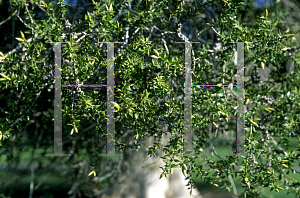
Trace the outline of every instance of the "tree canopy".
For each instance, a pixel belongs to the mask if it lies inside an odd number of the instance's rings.
[[[89,161],[93,164],[89,175],[95,175],[102,170],[99,166],[106,158],[102,155],[106,145],[106,129],[107,95],[106,88],[79,87],[83,84],[105,84],[108,79],[106,72],[108,62],[107,55],[110,45],[101,42],[123,42],[114,44],[114,75],[115,81],[114,92],[115,144],[116,152],[125,154],[127,150],[141,148],[141,141],[153,136],[158,139],[148,149],[147,155],[156,157],[156,153],[161,147],[160,138],[166,134],[172,134],[168,144],[163,146],[165,165],[161,176],[166,176],[179,166],[193,188],[193,182],[190,176],[195,173],[212,185],[218,186],[217,182],[221,182],[223,187],[229,190],[233,187],[231,178],[239,176],[244,186],[243,196],[250,197],[259,196],[261,188],[270,187],[277,192],[284,189],[299,196],[299,182],[288,176],[289,172],[299,173],[294,167],[295,163],[299,163],[299,150],[289,144],[296,140],[299,144],[299,81],[299,55],[294,38],[296,31],[287,29],[282,20],[286,13],[273,7],[259,15],[248,1],[225,0],[211,1],[187,1],[147,0],[145,1],[93,1],[93,6],[80,20],[66,18],[66,3],[62,1],[55,3],[36,2],[45,10],[43,19],[35,19],[35,15],[29,10],[28,2],[13,1],[12,9],[25,8],[27,17],[22,21],[27,29],[16,38],[19,42],[17,49],[1,55],[1,105],[0,139],[5,140],[27,129],[31,120],[42,124],[48,136],[40,134],[37,147],[47,148],[53,144],[52,130],[54,114],[53,98],[55,73],[53,47],[55,42],[65,42],[61,48],[62,69],[61,84],[72,84],[77,86],[62,88],[63,126],[63,150],[74,155],[59,160],[52,157],[48,160],[67,162],[75,159],[76,152],[80,152],[80,147],[74,145],[82,143],[87,150]],[[184,154],[184,98],[188,89],[184,86],[186,79],[185,43],[191,44],[193,85],[237,84],[237,45],[236,41],[244,44],[245,87],[244,142],[245,155],[235,155],[236,140],[234,124],[227,130],[226,123],[236,123],[232,120],[236,115],[238,99],[235,92],[224,87],[192,87],[192,125],[194,133],[194,156]],[[227,158],[221,158],[214,149],[215,143],[212,133],[215,137],[226,134],[229,138]],[[258,78],[260,69],[271,68],[269,77],[265,82]],[[18,136],[33,142],[37,142],[36,133]],[[290,72],[285,71],[286,60],[294,61],[294,70]],[[93,122],[96,128],[92,134],[87,132]],[[134,129],[134,137],[128,135],[127,129]],[[161,123],[168,126],[168,131],[161,130]],[[96,141],[96,137],[103,142]]]

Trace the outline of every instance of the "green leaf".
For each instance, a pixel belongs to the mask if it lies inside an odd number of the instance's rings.
[[[153,55],[149,56],[155,58],[157,59],[160,58],[160,57]]]
[[[116,106],[119,112],[120,108],[119,104],[115,103],[117,102],[112,102],[114,105],[115,106]]]
[[[163,175],[162,173],[159,178],[160,180],[163,176]]]
[[[283,166],[287,168],[289,167],[285,164],[282,164],[282,166]]]
[[[274,111],[274,109],[269,107],[264,109],[269,112],[271,111]]]
[[[160,55],[156,49],[154,49],[155,52],[157,56],[161,56]]]
[[[251,119],[249,117],[249,121],[254,124],[254,125],[258,127],[258,124]]]
[[[25,37],[22,31],[20,31],[21,36],[22,40],[26,41]]]
[[[136,137],[137,140],[139,138],[139,134],[137,134],[133,137]]]
[[[139,114],[137,113],[135,113],[135,118],[138,119]]]
[[[96,175],[96,172],[95,171],[91,171],[88,175],[89,176],[93,174],[95,178]]]
[[[23,39],[21,38],[17,38],[15,39],[21,42],[23,42]]]
[[[3,74],[0,73],[1,76],[3,77],[7,80],[11,81],[11,79],[7,76]],[[2,77],[2,79],[3,79],[3,78]]]

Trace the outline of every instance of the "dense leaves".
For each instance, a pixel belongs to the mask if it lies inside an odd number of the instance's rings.
[[[279,181],[295,194],[299,195],[299,182],[291,180],[286,174],[290,171],[295,171],[292,166],[299,161],[299,150],[292,150],[287,137],[293,132],[292,138],[299,139],[300,72],[296,69],[289,74],[280,72],[281,63],[286,57],[291,58],[291,52],[297,48],[289,48],[293,43],[286,44],[291,40],[294,32],[286,30],[274,34],[281,21],[280,15],[275,16],[275,10],[265,10],[264,14],[251,19],[251,25],[245,25],[237,12],[244,12],[251,7],[246,1],[207,1],[203,3],[196,1],[187,2],[183,1],[148,0],[133,3],[117,1],[94,2],[94,12],[87,12],[84,21],[76,21],[70,30],[66,26],[64,2],[44,4],[46,20],[34,20],[30,15],[25,21],[31,31],[21,32],[19,40],[22,51],[20,54],[2,55],[0,83],[8,96],[5,102],[5,109],[1,111],[0,138],[6,140],[14,130],[20,130],[23,126],[17,123],[30,118],[38,106],[37,99],[53,83],[53,65],[54,55],[51,49],[53,45],[45,42],[69,42],[62,47],[62,84],[80,84],[105,83],[107,79],[105,71],[107,63],[106,52],[106,44],[95,45],[100,41],[105,42],[113,41],[124,42],[115,44],[115,114],[116,122],[115,129],[116,146],[120,152],[139,147],[141,140],[154,136],[160,139],[165,132],[173,134],[168,144],[163,147],[165,164],[162,175],[167,177],[177,167],[181,167],[192,188],[191,174],[195,173],[213,185],[218,186],[217,182],[221,182],[224,188],[231,188],[228,178],[235,175],[241,176],[245,190],[242,195],[250,197],[258,195],[258,187],[271,187],[277,191],[282,190]],[[193,84],[226,84],[235,83],[236,66],[231,63],[234,61],[236,44],[231,42],[238,41],[245,42],[245,73],[252,77],[246,82],[245,93],[245,129],[246,133],[245,142],[246,156],[229,155],[224,159],[213,160],[212,156],[204,155],[203,149],[210,145],[209,130],[224,133],[224,122],[228,122],[230,116],[236,116],[236,97],[229,97],[230,91],[224,87],[204,88],[195,87],[193,91],[192,110],[193,127],[197,129],[196,151],[197,157],[183,156],[184,104],[184,74],[186,66],[184,60],[184,45],[175,42],[200,41],[202,33],[197,30],[212,31],[215,36],[206,43],[193,44]],[[70,133],[80,135],[83,121],[92,118],[97,122],[96,128],[100,134],[105,134],[105,121],[106,93],[104,89],[77,89],[64,91],[63,104],[63,117],[69,117]],[[257,70],[273,64],[270,82],[257,83]],[[216,17],[205,24],[198,18],[203,10],[209,7],[217,10]],[[133,129],[137,141],[133,144],[127,144],[124,138],[125,129]],[[182,24],[191,23],[190,29],[195,31],[195,36],[191,39],[182,34]],[[148,156],[156,156],[156,151],[160,149],[161,144],[158,140],[148,150]],[[155,122],[159,119],[168,124],[168,130],[163,133],[160,126]],[[203,165],[196,163],[196,159],[204,160],[211,169],[204,169]],[[219,49],[211,50],[210,42],[221,44]],[[298,54],[293,60],[296,68],[299,68]],[[96,175],[98,169],[94,166],[89,175]],[[280,141],[276,142],[272,136],[280,136]],[[262,96],[274,100],[268,103]],[[52,111],[47,119],[53,119]],[[232,133],[231,140],[233,144],[235,139]],[[26,6],[15,2],[15,6]],[[273,149],[281,151],[275,155]],[[257,162],[262,158],[268,162]],[[94,162],[100,164],[100,157]],[[231,154],[234,154],[234,149],[230,148]]]

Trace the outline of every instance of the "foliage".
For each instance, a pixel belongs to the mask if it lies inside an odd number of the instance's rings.
[[[264,16],[257,16],[250,26],[244,25],[242,19],[236,13],[250,9],[250,5],[246,1],[224,0],[200,2],[196,1],[188,2],[183,1],[149,0],[134,3],[122,1],[94,2],[94,12],[85,14],[85,20],[76,21],[71,28],[66,27],[66,14],[64,2],[44,4],[46,20],[34,20],[29,12],[25,22],[30,30],[20,33],[20,37],[15,39],[21,43],[22,52],[19,57],[15,54],[7,55],[2,54],[0,83],[10,95],[19,96],[20,85],[23,91],[18,100],[8,100],[5,104],[5,109],[0,126],[2,140],[9,138],[10,132],[20,130],[23,126],[16,123],[30,118],[39,104],[35,102],[43,90],[53,83],[52,79],[45,79],[49,74],[53,77],[53,68],[49,67],[53,61],[53,54],[49,52],[50,45],[45,42],[70,42],[63,47],[62,59],[68,61],[63,64],[62,84],[76,84],[76,82],[105,82],[106,76],[98,70],[106,70],[106,45],[98,48],[92,45],[98,41],[124,41],[125,48],[115,58],[115,90],[116,146],[120,152],[139,147],[143,139],[154,136],[160,137],[166,133],[171,133],[172,137],[163,149],[166,155],[162,156],[166,163],[161,176],[166,176],[179,166],[189,181],[190,188],[194,187],[191,174],[195,173],[207,182],[216,186],[216,182],[222,182],[222,186],[229,190],[232,186],[228,178],[238,175],[242,177],[244,188],[243,197],[259,196],[259,188],[270,187],[277,191],[282,190],[282,185],[290,192],[299,195],[299,182],[291,180],[287,175],[290,171],[294,171],[293,164],[299,161],[299,150],[291,150],[287,136],[293,131],[299,130],[299,92],[300,74],[297,69],[289,74],[280,72],[281,63],[297,48],[288,48],[291,39],[295,32],[286,30],[275,34],[273,30],[279,28],[280,18],[274,10],[265,10]],[[184,79],[184,45],[175,42],[193,41],[181,33],[182,24],[200,17],[202,10],[209,6],[216,7],[218,17],[206,24],[200,24],[199,19],[193,27],[197,36],[194,41],[199,41],[204,32],[213,31],[216,35],[212,43],[222,43],[220,51],[211,52],[209,44],[193,46],[193,56],[199,59],[193,59],[193,71],[196,76],[195,84],[208,84],[224,80],[224,84],[234,83],[236,69],[229,64],[233,61],[235,45],[232,41],[253,42],[245,44],[245,64],[253,64],[250,70],[245,70],[251,77],[245,89],[245,98],[247,109],[245,116],[245,144],[246,156],[229,155],[224,159],[214,161],[203,154],[203,148],[209,146],[207,128],[214,122],[213,130],[219,130],[221,123],[228,120],[230,115],[235,114],[235,99],[228,100],[229,91],[225,88],[211,89],[193,89],[193,127],[198,129],[195,152],[198,157],[180,156],[183,152],[182,139],[184,124],[183,114],[184,102],[175,96],[184,95],[183,85]],[[91,117],[97,122],[96,129],[101,134],[105,134],[105,90],[82,89],[76,96],[70,91],[64,91],[63,106],[63,117],[69,117],[72,135],[80,134],[80,130],[83,120],[87,120]],[[273,81],[257,84],[254,79],[257,75],[257,68],[268,67],[271,63],[274,68],[271,74]],[[134,129],[137,144],[129,145],[122,138],[125,134],[124,129]],[[169,125],[168,132],[162,132],[160,125],[156,124],[158,117],[162,117]],[[159,142],[148,148],[148,155],[156,157],[156,153],[162,144]],[[139,31],[139,35],[130,44],[128,32],[133,30]],[[203,165],[197,164],[196,158],[207,162],[211,169],[204,169]],[[275,99],[270,103],[262,102],[262,96]],[[14,1],[14,6],[25,7],[24,2]],[[298,54],[294,59],[296,68],[300,67]],[[89,175],[96,175],[98,169],[94,166]],[[281,140],[277,143],[272,136],[280,135]],[[266,164],[257,162],[260,158],[268,159]],[[210,61],[216,56],[215,70]],[[101,159],[99,156],[93,163],[100,163]],[[294,137],[300,141],[298,131]],[[275,149],[279,149],[279,153],[274,154]],[[94,158],[97,152],[88,157]],[[226,66],[224,75],[222,65]],[[75,103],[78,111],[73,110]],[[144,32],[148,32],[152,36],[147,36]],[[115,44],[119,50],[121,44]],[[92,99],[100,95],[99,100]],[[198,29],[205,30],[198,34]],[[66,98],[74,98],[73,102]],[[160,33],[155,33],[155,28]],[[50,113],[48,119],[52,119]],[[217,32],[220,27],[221,33]]]

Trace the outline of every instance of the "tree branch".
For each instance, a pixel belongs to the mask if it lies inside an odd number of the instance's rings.
[[[215,30],[214,27],[211,27],[211,28],[218,36],[222,37],[222,35]]]
[[[18,13],[18,10],[15,10],[15,12],[5,20],[1,22],[0,21],[0,26],[7,22],[9,20],[15,15]]]
[[[19,15],[20,12],[18,10],[17,16],[22,23],[27,27],[32,30],[32,35],[34,35],[34,29],[32,27],[28,27],[28,26],[22,19]],[[19,9],[20,11],[20,8]]]
[[[43,8],[36,2],[34,3],[44,12],[46,12],[44,8]]]

